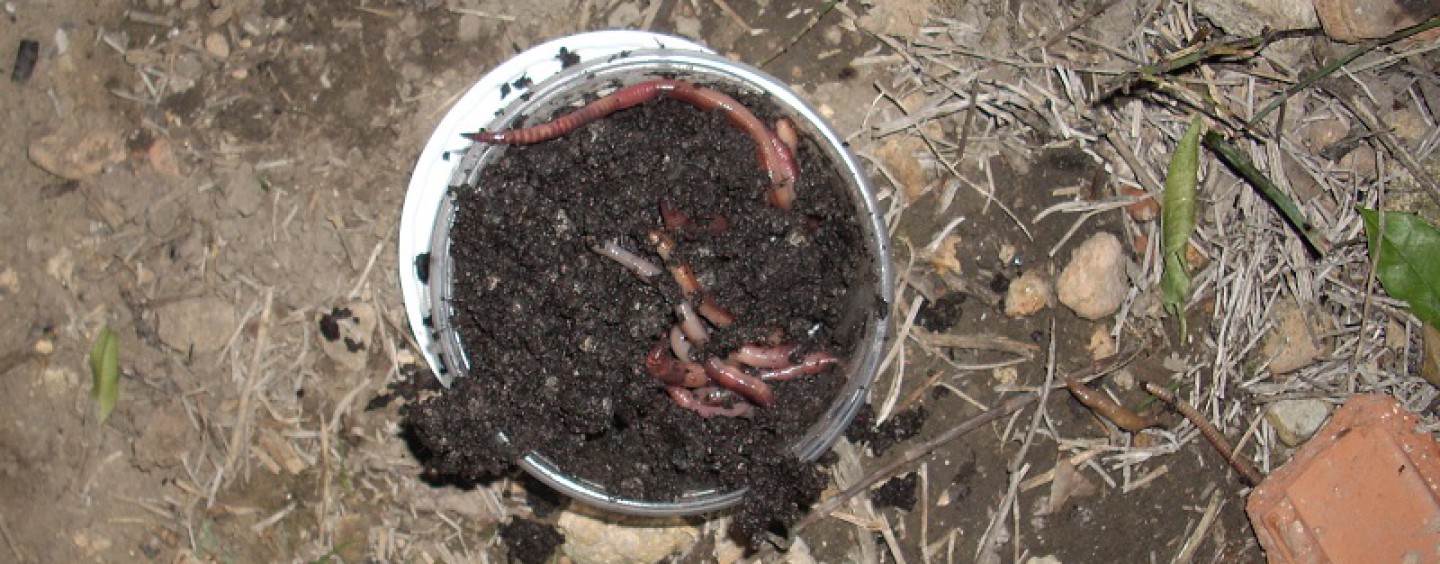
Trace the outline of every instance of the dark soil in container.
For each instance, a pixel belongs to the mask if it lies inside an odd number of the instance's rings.
[[[751,534],[792,519],[817,496],[825,481],[814,465],[800,464],[787,448],[821,417],[844,383],[843,367],[775,385],[775,406],[755,409],[753,418],[703,417],[676,405],[645,369],[644,358],[677,321],[674,307],[683,297],[668,272],[649,283],[591,248],[608,240],[662,265],[645,235],[663,227],[659,204],[664,198],[699,226],[721,217],[728,230],[675,230],[679,251],[717,302],[736,316],[732,327],[711,327],[711,340],[697,356],[725,355],[742,344],[764,342],[779,333],[802,350],[848,354],[860,336],[860,327],[843,328],[847,291],[872,285],[862,232],[842,178],[811,139],[800,138],[798,199],[789,211],[766,204],[768,178],[758,164],[754,142],[716,113],[705,113],[681,102],[662,99],[611,115],[551,142],[511,148],[483,174],[479,187],[457,188],[451,254],[455,264],[454,319],[473,368],[447,391],[410,409],[408,422],[430,472],[467,480],[484,480],[510,471],[524,453],[534,451],[567,472],[625,497],[667,502],[688,491],[752,489],[738,526]],[[736,96],[769,124],[777,114],[763,97]]]

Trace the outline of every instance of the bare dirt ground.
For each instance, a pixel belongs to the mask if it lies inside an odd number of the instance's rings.
[[[371,402],[424,364],[409,343],[393,257],[401,203],[414,159],[442,114],[480,75],[520,49],[576,31],[627,26],[684,35],[780,76],[821,110],[874,170],[903,275],[893,317],[900,338],[871,400],[880,420],[921,405],[928,414],[917,436],[887,450],[844,442],[835,449],[832,495],[905,450],[1023,391],[1047,391],[1042,406],[1005,417],[908,465],[872,496],[859,496],[804,531],[789,553],[763,557],[799,561],[1020,561],[1053,554],[1060,562],[1263,559],[1243,511],[1246,488],[1189,423],[1148,402],[1136,380],[1176,387],[1266,472],[1291,456],[1264,413],[1277,400],[1318,398],[1330,405],[1357,391],[1390,392],[1433,425],[1435,389],[1419,377],[1419,323],[1371,282],[1355,205],[1430,208],[1410,175],[1333,91],[1300,95],[1280,117],[1281,141],[1256,151],[1336,246],[1317,260],[1251,189],[1210,158],[1203,166],[1188,341],[1159,307],[1154,223],[1125,215],[1122,187],[1157,193],[1170,152],[1195,106],[1187,94],[1098,99],[1120,74],[1192,43],[1202,18],[1168,2],[1010,2],[807,3],[789,0],[584,0],[367,2],[250,0],[6,1],[0,41],[6,62],[26,38],[40,45],[30,79],[0,83],[0,172],[0,304],[7,313],[0,338],[0,562],[505,561],[505,525],[519,518],[559,524],[572,543],[555,559],[733,561],[739,552],[725,537],[724,517],[605,527],[521,478],[462,488],[425,482],[399,428],[401,402]],[[1433,172],[1440,93],[1432,40],[1362,58],[1351,82],[1404,148]],[[1292,79],[1347,48],[1305,37],[1242,64],[1190,72],[1170,84],[1201,89],[1221,102],[1214,121],[1247,115]],[[1124,306],[1092,321],[1055,302],[1049,288],[1080,243],[1103,231],[1117,236],[1125,248]],[[1134,364],[1095,383],[1164,424],[1141,433],[1123,432],[1046,382],[1119,351],[1137,351]],[[87,353],[107,325],[120,335],[121,392],[117,409],[102,425],[91,397]],[[1012,284],[1044,282],[1036,312],[1014,318],[1004,313]],[[644,557],[622,544],[633,537],[664,551]],[[1271,368],[1287,350],[1302,357],[1282,375]],[[1263,344],[1286,327],[1289,345]]]

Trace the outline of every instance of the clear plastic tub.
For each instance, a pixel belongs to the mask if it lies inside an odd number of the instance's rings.
[[[792,450],[802,461],[813,462],[831,447],[862,405],[875,378],[887,333],[886,315],[893,282],[887,238],[874,194],[859,164],[840,139],[813,109],[777,80],[753,68],[709,54],[687,49],[645,49],[625,52],[569,67],[531,87],[523,101],[512,104],[490,123],[474,124],[474,129],[502,130],[520,116],[550,116],[559,108],[581,104],[587,96],[602,95],[622,86],[664,77],[709,84],[726,84],[736,89],[767,94],[788,113],[802,134],[816,140],[845,177],[866,242],[867,259],[863,287],[854,288],[847,298],[844,322],[861,336],[853,350],[844,351],[844,375],[848,381],[822,417],[792,444]],[[642,516],[671,516],[704,514],[731,506],[741,500],[745,490],[696,490],[669,501],[630,499],[610,494],[604,484],[593,483],[568,474],[539,453],[530,453],[519,462],[526,471],[560,492],[578,500],[619,513]],[[454,212],[452,199],[441,200],[430,242],[428,292],[430,338],[438,345],[440,367],[448,378],[470,377],[485,360],[469,358],[450,322],[451,263],[449,255],[449,234]],[[476,186],[484,166],[502,156],[505,146],[474,144],[458,161],[451,186]]]

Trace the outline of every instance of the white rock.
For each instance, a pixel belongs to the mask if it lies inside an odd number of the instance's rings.
[[[1323,424],[1329,415],[1329,405],[1318,399],[1302,399],[1300,400],[1284,400],[1273,403],[1266,412],[1266,418],[1275,429],[1278,437],[1287,446],[1296,447],[1308,440]]]
[[[1050,304],[1052,297],[1051,285],[1043,273],[1035,268],[1024,273],[1010,283],[1004,303],[1005,313],[1012,318],[1019,318],[1028,316],[1038,312]]]
[[[1073,252],[1070,261],[1059,276],[1056,285],[1059,301],[1086,319],[1098,319],[1112,314],[1118,310],[1127,293],[1126,257],[1120,240],[1109,232],[1099,232],[1084,242]]]
[[[226,344],[237,323],[237,317],[231,304],[219,298],[201,297],[169,303],[156,309],[158,336],[163,343],[179,351],[194,351],[197,355],[218,351]]]
[[[1259,35],[1263,29],[1282,30],[1312,28],[1319,27],[1320,21],[1311,0],[1200,0],[1195,3],[1195,10],[1208,18],[1223,30],[1232,35],[1243,36]]]
[[[225,36],[217,32],[212,32],[205,37],[204,42],[205,49],[211,54],[220,59],[225,59],[229,57],[230,53],[230,46],[228,41]]]
[[[659,522],[631,520],[623,517],[606,515],[603,519],[567,510],[561,514],[557,524],[567,538],[561,550],[579,564],[600,564],[659,561],[684,550],[695,544],[700,537],[700,530],[679,520]]]

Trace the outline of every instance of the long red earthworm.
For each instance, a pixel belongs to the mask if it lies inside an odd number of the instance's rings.
[[[708,331],[690,304],[683,301],[675,306],[679,326],[686,339],[694,346],[703,347],[708,340]]]
[[[714,416],[737,417],[753,417],[753,405],[742,400],[729,407],[707,404],[697,398],[691,390],[673,386],[669,386],[665,389],[673,401],[679,406],[696,412],[703,418],[708,418]]]
[[[806,355],[800,363],[773,369],[759,371],[757,376],[764,381],[781,381],[790,380],[803,375],[812,375],[820,373],[839,362],[838,358],[828,352],[818,351]]]
[[[1110,399],[1107,395],[1084,384],[1077,378],[1066,378],[1066,386],[1080,402],[1126,431],[1135,432],[1160,425],[1159,421],[1152,417],[1143,417]]]
[[[640,277],[648,281],[663,271],[660,267],[620,246],[616,241],[612,240],[600,245],[596,245],[591,247],[594,252],[614,260]]]
[[[667,345],[666,340],[662,338],[645,358],[645,365],[648,373],[653,377],[670,386],[679,386],[689,388],[705,386],[710,381],[708,375],[698,363],[690,362],[683,362],[670,355]]]
[[[787,148],[780,154],[784,145],[754,114],[730,96],[712,89],[699,87],[684,81],[659,79],[628,86],[570,113],[543,124],[531,127],[493,132],[487,131],[462,134],[475,142],[498,144],[533,144],[553,139],[620,110],[630,108],[660,97],[669,97],[689,104],[703,111],[724,110],[727,121],[751,137],[757,146],[758,161],[769,176],[771,184],[769,199],[772,204],[787,210],[794,197],[794,186],[797,173],[792,156]]]
[[[677,325],[671,328],[668,335],[671,349],[675,356],[682,361],[689,362],[694,360],[692,354],[692,348],[689,342],[685,337],[681,328]]]
[[[729,356],[730,360],[755,368],[781,368],[795,364],[790,356],[798,349],[798,345],[793,344],[774,346],[761,346],[752,344],[741,346]]]
[[[710,294],[704,294],[701,298],[700,302],[697,308],[698,313],[717,327],[727,327],[734,323],[735,319],[733,314],[718,304]]]
[[[1179,400],[1170,390],[1150,382],[1144,382],[1144,390],[1159,399],[1188,419],[1217,451],[1226,462],[1241,475],[1243,481],[1249,486],[1254,487],[1264,480],[1264,476],[1248,461],[1238,456],[1222,433],[1211,424],[1206,418],[1187,403]]]
[[[762,407],[771,407],[774,402],[773,391],[770,386],[758,378],[747,374],[737,366],[729,364],[717,357],[710,357],[704,363],[704,367],[707,374],[717,384],[738,393],[754,403]]]

